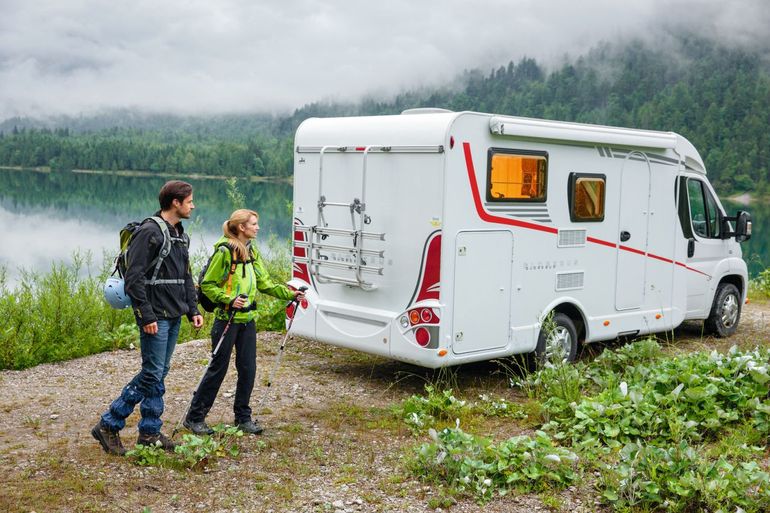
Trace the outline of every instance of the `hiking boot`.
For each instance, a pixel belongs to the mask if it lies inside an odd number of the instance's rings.
[[[169,452],[174,452],[174,449],[179,445],[161,433],[149,434],[140,432],[137,439],[137,445],[145,445],[143,446],[157,445],[160,441],[160,447]]]
[[[118,432],[109,430],[102,425],[101,420],[92,428],[91,432],[92,436],[98,441],[103,449],[106,453],[121,456],[125,454],[126,450],[123,446]]]
[[[258,435],[263,432],[263,428],[258,422],[250,420],[245,421],[237,423],[236,427],[245,433],[249,434]]]
[[[183,423],[183,426],[194,434],[197,435],[211,435],[215,432],[212,428],[207,425],[205,421],[201,421],[197,422],[185,419]]]

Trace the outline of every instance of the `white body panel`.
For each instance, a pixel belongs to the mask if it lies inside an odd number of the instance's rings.
[[[695,256],[687,257],[687,242],[678,218],[676,186],[682,175],[701,179],[711,191],[700,156],[691,144],[676,134],[467,113],[432,113],[428,114],[306,120],[297,131],[295,142],[294,215],[297,226],[293,286],[308,285],[308,305],[297,313],[293,327],[297,333],[333,344],[434,368],[534,351],[541,320],[555,308],[569,308],[582,328],[583,342],[613,339],[622,334],[659,332],[674,328],[686,318],[707,318],[718,283],[727,276],[739,283],[745,300],[746,268],[735,239],[695,239]],[[490,148],[547,153],[547,196],[540,203],[492,202],[486,200],[488,157]],[[571,222],[567,187],[571,172],[606,177],[604,220],[596,222]],[[409,321],[411,309],[424,318]]]

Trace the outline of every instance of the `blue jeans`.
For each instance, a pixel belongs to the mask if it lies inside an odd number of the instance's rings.
[[[117,432],[125,427],[125,420],[133,411],[136,405],[140,404],[141,419],[138,426],[139,432],[145,434],[159,434],[162,423],[160,418],[164,409],[163,396],[165,392],[164,380],[170,368],[170,361],[174,351],[180,327],[181,318],[158,320],[158,332],[154,335],[147,334],[140,327],[140,337],[142,364],[141,369],[124,388],[120,396],[112,402],[107,412],[102,415],[101,422],[105,428]]]

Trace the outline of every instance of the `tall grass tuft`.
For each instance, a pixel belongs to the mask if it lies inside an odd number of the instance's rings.
[[[0,331],[0,369],[23,369],[43,363],[67,360],[105,351],[139,345],[138,329],[130,309],[114,310],[103,299],[103,284],[111,266],[111,260],[106,256],[98,272],[93,272],[93,259],[91,254],[75,253],[70,263],[56,262],[46,274],[23,270],[19,283],[12,287],[8,287],[6,270],[0,266],[0,319],[4,319]],[[284,302],[263,296],[259,304],[258,329],[284,330]],[[289,254],[287,245],[275,239],[270,244],[271,250],[262,257],[276,281],[287,281],[289,272]],[[183,319],[178,342],[207,337],[213,318],[208,313],[203,330],[195,331],[189,322]],[[193,265],[194,276],[202,263],[199,258]]]

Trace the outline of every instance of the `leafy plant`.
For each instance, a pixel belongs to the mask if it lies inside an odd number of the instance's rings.
[[[535,437],[517,436],[495,445],[489,439],[468,434],[458,427],[446,428],[438,433],[432,429],[428,431],[433,441],[420,445],[410,465],[413,472],[428,480],[448,483],[452,489],[460,493],[467,492],[473,494],[482,502],[491,499],[495,492],[502,496],[514,490],[524,493],[568,486],[577,480],[577,456],[569,450],[556,446],[548,435],[541,431],[535,432]]]

